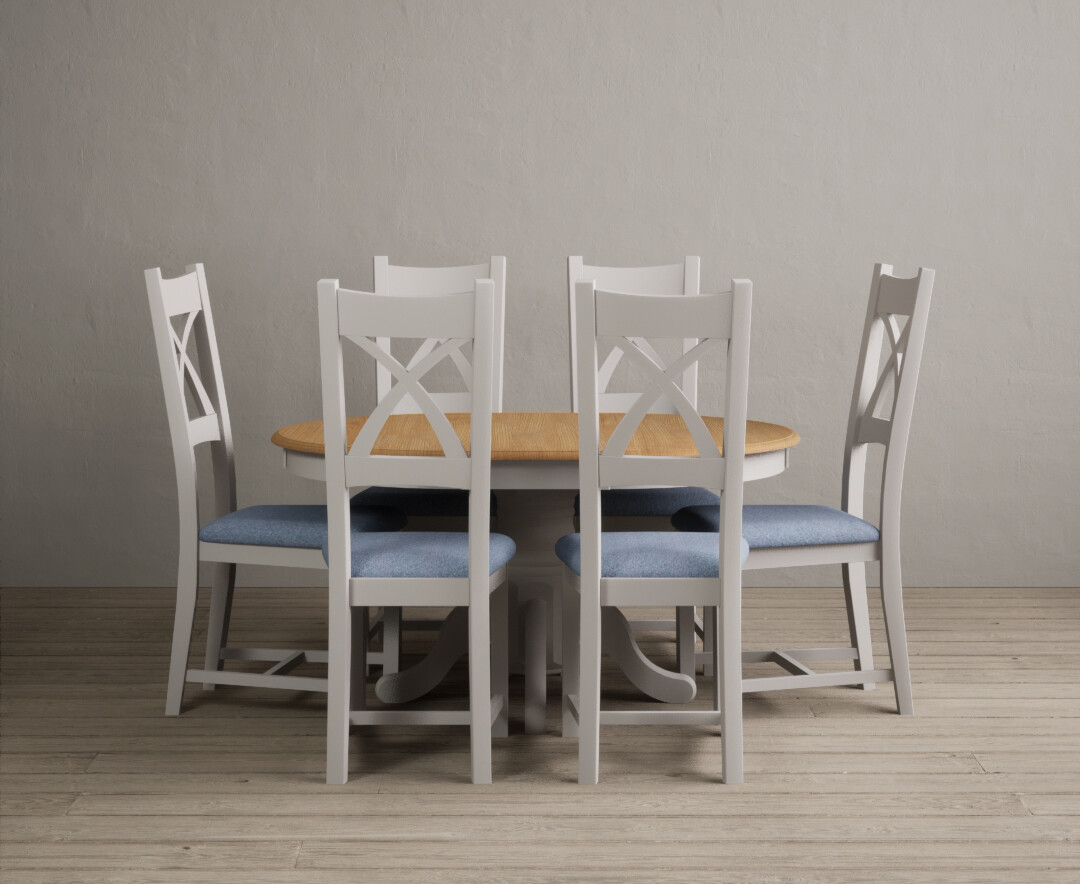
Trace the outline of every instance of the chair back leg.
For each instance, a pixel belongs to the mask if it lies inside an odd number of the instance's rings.
[[[351,684],[352,666],[352,645],[353,627],[347,597],[347,587],[335,587],[331,580],[329,614],[328,688],[327,709],[327,784],[340,786],[348,781],[348,757],[351,701],[353,693]]]
[[[579,601],[580,644],[578,662],[579,702],[579,783],[593,785],[598,783],[601,650],[601,611],[599,601],[599,587],[582,580]]]
[[[898,544],[885,544],[883,548],[881,568],[881,588],[884,617],[893,674],[894,686],[899,714],[912,715],[914,711],[904,612],[899,549]]]
[[[176,602],[171,657],[166,702],[166,716],[180,715],[187,670],[197,597],[198,581],[198,542],[194,534],[187,536],[181,535]]]
[[[490,606],[489,597],[485,586],[482,599],[478,601],[476,592],[472,593],[468,610],[469,620],[469,661],[470,729],[472,780],[473,784],[491,784],[491,746],[492,724]],[[474,578],[486,582],[486,578]]]

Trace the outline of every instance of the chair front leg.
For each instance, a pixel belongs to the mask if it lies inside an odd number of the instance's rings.
[[[360,710],[367,707],[367,692],[368,652],[370,628],[370,615],[369,606],[351,607],[351,645],[350,668],[350,687],[349,706],[350,710]]]
[[[704,606],[703,611],[703,631],[707,634],[711,633],[714,637],[718,633],[719,611],[718,606]],[[717,673],[721,671],[720,654],[720,645],[714,640],[707,649],[709,653],[707,658],[706,667]],[[713,682],[713,710],[717,712],[722,711],[722,681],[721,677],[714,677]]]
[[[227,643],[235,583],[236,567],[235,563],[215,563],[206,644],[206,651],[204,668],[208,671],[219,671],[223,668],[222,649]],[[213,690],[216,686],[213,682],[203,684],[204,690]]]
[[[382,619],[382,675],[399,672],[401,667],[402,607],[388,606],[383,608]]]
[[[843,582],[851,645],[856,651],[855,667],[856,671],[866,671],[874,669],[870,625],[867,602],[865,563],[842,563]],[[865,690],[874,689],[877,685],[871,682],[860,685]]]
[[[681,606],[676,608],[676,647],[679,672],[692,678],[696,677],[696,632],[695,625],[696,609],[691,606]]]
[[[492,726],[492,736],[496,738],[508,737],[509,674],[508,638],[509,634],[508,607],[508,585],[505,578],[491,596],[491,638],[492,696],[502,698],[501,708]]]
[[[563,661],[561,681],[562,689],[562,737],[579,737],[578,721],[571,710],[570,695],[577,696],[580,705],[580,679],[579,670],[580,648],[580,603],[577,592],[571,582],[577,578],[564,575],[562,585],[562,639]]]

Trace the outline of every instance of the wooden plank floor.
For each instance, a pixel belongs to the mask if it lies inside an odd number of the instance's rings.
[[[1080,589],[918,589],[907,591],[917,715],[898,717],[890,684],[871,691],[837,688],[752,696],[746,699],[746,785],[720,785],[720,739],[711,728],[602,728],[600,786],[576,786],[576,742],[558,737],[557,682],[552,678],[547,735],[522,735],[520,680],[514,680],[510,739],[495,741],[493,787],[469,785],[465,729],[371,728],[352,736],[352,781],[342,788],[323,785],[324,700],[319,697],[226,688],[210,694],[190,685],[182,717],[162,717],[173,596],[164,590],[6,590],[0,592],[2,679],[0,747],[0,879],[15,882],[194,882],[517,881],[1080,881]],[[747,590],[746,647],[840,644],[847,638],[841,591],[831,590]],[[324,594],[309,590],[238,590],[233,637],[237,643],[325,646]],[[633,703],[633,692],[617,672],[605,668],[605,699]],[[466,694],[460,667],[433,701],[448,703]],[[672,663],[672,645],[660,633],[645,637],[650,654]],[[878,607],[874,605],[876,648],[885,651]],[[425,637],[416,636],[406,650],[420,652]]]

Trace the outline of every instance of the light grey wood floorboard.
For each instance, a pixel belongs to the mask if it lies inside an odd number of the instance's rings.
[[[0,878],[7,884],[83,882],[317,884],[371,881],[689,881],[1076,882],[1080,874],[1080,590],[1028,589],[906,590],[917,715],[898,717],[890,684],[869,692],[842,688],[755,695],[746,699],[746,786],[719,784],[721,740],[714,728],[603,728],[599,787],[576,785],[576,745],[559,737],[558,680],[550,678],[547,734],[533,738],[521,734],[521,685],[512,682],[511,737],[493,744],[494,785],[470,785],[467,736],[462,729],[377,728],[353,734],[350,783],[333,789],[323,783],[325,698],[268,691],[190,687],[183,716],[166,720],[162,713],[173,598],[167,589],[0,590]],[[844,643],[847,632],[841,589],[746,591],[746,647],[805,647]],[[238,589],[231,640],[238,644],[325,647],[324,591]],[[624,708],[640,703],[625,679],[607,664],[603,672],[605,703]],[[468,694],[465,667],[457,666],[431,704],[457,704]],[[662,632],[649,632],[641,644],[661,665],[674,666],[674,647]],[[880,609],[871,604],[875,654],[886,660]],[[423,652],[431,633],[406,636],[406,658]],[[747,675],[771,674],[775,669],[755,664]],[[200,594],[199,623],[206,621],[206,592]],[[708,703],[709,683],[703,679],[698,704]],[[192,660],[199,659],[203,631],[197,631]]]

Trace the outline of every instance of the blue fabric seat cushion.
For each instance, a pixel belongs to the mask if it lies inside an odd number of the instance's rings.
[[[606,577],[645,578],[653,577],[681,578],[719,577],[719,541],[717,535],[705,533],[644,532],[602,532],[601,537],[601,576]],[[575,533],[561,537],[556,544],[556,555],[579,576],[581,563],[581,534]],[[742,544],[742,562],[746,559],[750,549],[744,537]]]
[[[718,495],[702,487],[670,487],[668,488],[614,488],[601,491],[601,510],[603,515],[620,516],[668,517],[685,507],[701,505],[719,505],[720,499]],[[580,497],[576,495],[574,507],[575,516],[580,516]]]
[[[351,577],[367,578],[468,578],[468,555],[469,535],[464,532],[428,532],[364,533],[352,532]],[[513,540],[502,534],[491,534],[489,544],[490,574],[505,566],[517,551]],[[323,557],[328,559],[328,546],[323,543]]]
[[[428,488],[407,488],[372,486],[357,494],[351,499],[354,505],[393,507],[402,511],[408,516],[419,517],[468,517],[469,494],[468,490]],[[497,515],[497,501],[493,491],[491,495],[490,512],[491,518]]]
[[[880,532],[875,526],[853,515],[830,507],[811,505],[746,505],[743,509],[743,533],[751,549],[827,545],[869,542],[880,540]],[[719,528],[719,507],[690,507],[677,512],[671,522],[680,532],[717,532]]]
[[[209,523],[199,531],[199,540],[207,542],[263,546],[319,549],[327,541],[327,511],[325,505],[263,505],[243,508]],[[352,507],[352,530],[357,531],[397,531],[405,526],[407,519],[401,511],[385,507]]]

